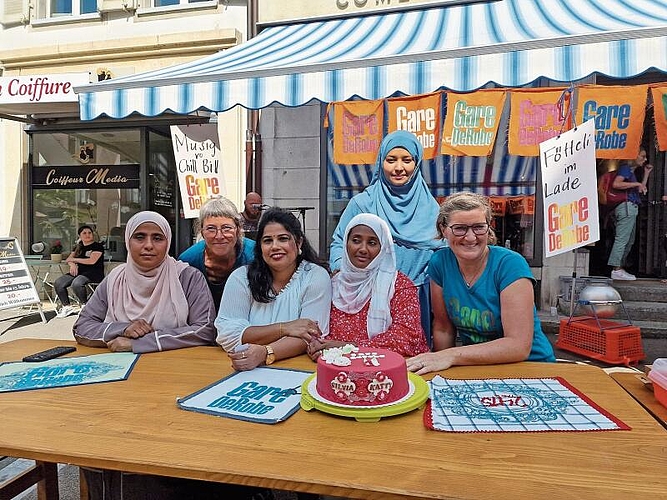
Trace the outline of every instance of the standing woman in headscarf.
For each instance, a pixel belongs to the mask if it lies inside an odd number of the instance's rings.
[[[386,348],[405,356],[412,356],[429,351],[420,322],[420,307],[416,287],[405,274],[397,270],[393,243],[389,225],[376,215],[364,213],[352,218],[345,231],[346,251],[343,255],[340,271],[332,279],[333,296],[329,324],[329,334],[325,339],[311,341],[308,351],[312,359],[316,359],[324,348],[335,347],[351,343],[361,347]]]
[[[354,196],[347,205],[334,232],[330,252],[330,263],[332,271],[340,269],[345,247],[344,232],[350,220],[359,213],[372,213],[383,219],[389,226],[394,242],[397,268],[406,275],[418,288],[421,307],[422,326],[430,339],[430,305],[426,269],[434,251],[446,245],[441,240],[437,240],[434,225],[438,215],[439,207],[422,176],[421,169],[424,148],[413,134],[405,131],[397,131],[387,135],[381,143],[371,183],[363,192]]]
[[[127,263],[113,269],[97,288],[94,294],[83,309],[73,328],[74,336],[79,343],[95,347],[107,347],[113,351],[130,351],[141,353],[215,344],[215,330],[213,324],[215,313],[212,297],[203,274],[195,268],[176,260],[167,254],[172,238],[171,229],[166,219],[158,213],[146,211],[136,214],[127,222],[125,238],[128,255]]]

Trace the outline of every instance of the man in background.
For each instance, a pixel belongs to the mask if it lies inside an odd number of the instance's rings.
[[[262,205],[262,198],[257,192],[249,192],[246,196],[244,203],[244,209],[241,213],[242,224],[245,236],[254,240],[256,235],[257,227],[261,215]]]

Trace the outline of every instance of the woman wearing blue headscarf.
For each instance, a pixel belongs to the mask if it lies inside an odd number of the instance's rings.
[[[397,131],[387,135],[383,140],[379,150],[371,183],[365,190],[352,198],[343,212],[333,236],[330,252],[330,264],[333,271],[340,269],[341,261],[345,251],[344,232],[350,220],[359,213],[372,213],[383,219],[390,227],[395,247],[397,268],[411,279],[419,289],[422,319],[422,325],[430,340],[430,312],[426,270],[432,253],[445,245],[441,239],[437,239],[435,227],[439,209],[438,205],[422,176],[421,170],[423,147],[413,134],[405,131]]]

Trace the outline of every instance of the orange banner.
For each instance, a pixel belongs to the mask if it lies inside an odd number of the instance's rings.
[[[660,151],[667,151],[667,87],[651,87],[651,91],[653,99],[655,127]]]
[[[334,137],[333,150],[335,163],[348,165],[357,164],[374,164],[379,147],[383,137],[383,100],[377,100],[373,101],[349,101],[333,103],[334,113]]]
[[[441,146],[441,154],[446,154],[458,156],[488,156],[493,148],[506,96],[506,90],[480,90],[473,93],[465,94],[447,93],[447,113],[445,121]]]
[[[577,123],[583,123],[591,119],[595,120],[596,157],[607,159],[632,159],[637,157],[644,128],[644,122],[647,93],[647,85],[637,86],[585,86],[578,89],[577,94]]]
[[[493,217],[504,217],[505,215],[507,202],[507,198],[502,196],[490,196],[489,199]]]
[[[525,156],[539,156],[539,143],[556,136],[560,133],[571,128],[569,118],[561,119],[561,113],[567,112],[571,95],[567,94],[561,109],[558,104],[565,88],[542,88],[540,89],[512,90],[510,94],[510,117],[508,135],[508,151],[510,155]]]
[[[441,123],[440,113],[441,105],[441,91],[436,93],[406,97],[387,99],[388,127],[388,134],[397,130],[405,130],[414,134],[423,146],[424,150],[424,159],[434,159],[439,153],[439,143]]]

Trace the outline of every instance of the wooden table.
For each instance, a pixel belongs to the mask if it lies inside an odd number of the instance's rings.
[[[446,371],[447,377],[456,378],[560,376],[631,427],[632,431],[468,434],[429,431],[424,427],[420,410],[371,424],[320,413],[299,411],[285,422],[270,426],[179,410],[175,398],[189,394],[231,373],[228,357],[217,347],[201,347],[143,355],[127,381],[34,391],[0,394],[0,453],[42,461],[234,483],[366,499],[429,498],[454,499],[583,498],[590,499],[664,498],[667,487],[667,431],[600,368],[580,365],[527,363],[480,367],[460,367]],[[64,342],[20,340],[0,345],[0,360],[19,360],[23,355]],[[276,366],[313,369],[312,362],[305,357],[279,362]],[[78,354],[105,352],[78,346]]]
[[[667,429],[667,409],[657,400],[651,387],[643,383],[639,377],[646,377],[642,374],[626,372],[616,372],[609,375],[620,385]]]

